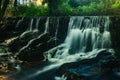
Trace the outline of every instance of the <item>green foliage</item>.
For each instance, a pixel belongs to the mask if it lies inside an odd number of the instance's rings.
[[[82,6],[82,12],[88,14],[96,11],[96,9],[97,5],[94,3],[92,3],[88,6]]]
[[[120,3],[114,3],[116,4],[112,4],[111,7],[112,8],[114,9],[117,8],[119,9],[120,7]]]
[[[59,12],[62,12],[62,14],[71,15],[76,15],[74,14],[81,15],[110,15],[110,14],[114,15],[115,13],[115,15],[120,14],[120,1],[118,0],[90,0],[88,4],[87,2],[89,1],[85,2],[87,1],[85,0],[80,1],[83,2],[78,4],[81,4],[77,7],[72,7],[75,2],[74,3],[72,2],[73,3],[72,6],[70,4],[66,3],[60,4],[62,5],[60,10],[59,8]],[[77,2],[76,5],[78,5]],[[74,0],[70,0],[72,1]],[[82,5],[83,4],[85,5]]]
[[[105,5],[102,1],[98,4],[97,5],[97,9],[100,10],[104,9]]]
[[[60,12],[60,14],[67,15],[72,14],[73,10],[73,8],[69,5],[67,4],[69,3],[64,3],[60,6],[58,7],[60,8],[58,8]]]
[[[120,15],[120,0],[88,0],[90,1],[86,0],[44,0],[44,3],[48,3],[48,7],[46,7],[43,5],[37,6],[33,4],[29,4],[29,6],[25,5],[22,4],[17,6],[18,7],[12,6],[13,7],[8,7],[7,11],[7,15],[14,16],[44,16],[48,15],[52,16],[61,15],[69,15],[67,16],[72,15]]]
[[[41,16],[48,15],[48,8],[43,6],[44,5],[38,6],[33,5],[29,6],[23,5],[22,6],[18,6],[18,10],[16,14],[19,16]]]

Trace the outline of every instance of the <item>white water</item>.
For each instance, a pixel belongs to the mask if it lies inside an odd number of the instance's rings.
[[[35,24],[36,28],[33,30],[37,32],[39,31],[38,26],[39,28],[39,22],[41,18],[40,16],[38,19],[37,17],[36,26]]]
[[[44,33],[39,35],[38,37],[34,38],[29,41],[28,41],[27,45],[26,45],[19,50],[16,54],[18,55],[20,53],[24,50],[28,48],[30,44],[36,40],[37,39],[38,39],[46,33],[48,32],[49,28],[49,17],[48,17],[45,24],[45,28]],[[29,29],[24,32],[20,35],[20,38],[24,37],[25,35],[31,33],[38,32],[38,30],[39,22],[41,18],[38,18],[35,26],[36,26],[34,30],[33,27],[33,23],[34,19],[32,18],[30,22],[30,26]]]
[[[59,25],[59,17],[57,20],[57,25],[55,35],[55,41],[56,39],[55,45],[57,45],[57,38]]]
[[[22,17],[22,19],[17,22],[16,27],[17,28],[18,28],[20,24],[24,19],[24,17]]]
[[[78,61],[84,59],[92,58],[97,56],[97,54],[104,50],[107,50],[108,52],[112,49],[110,49],[111,45],[111,38],[110,34],[109,29],[110,20],[109,17],[105,16],[98,16],[84,17],[80,17],[76,16],[78,17],[71,17],[70,20],[68,28],[68,33],[65,40],[63,44],[56,48],[57,50],[53,58],[51,58],[51,54],[49,53],[52,53],[51,50],[47,51],[48,55],[46,55],[49,61],[54,63],[51,63],[53,64],[47,66],[42,69],[37,70],[36,72],[30,75],[28,75],[26,79],[28,79],[32,77],[34,77],[48,71],[58,67],[65,63],[73,62]],[[46,28],[44,33],[46,33],[48,31],[49,19],[48,17],[46,24]],[[57,77],[56,80],[59,80]]]
[[[60,76],[62,77],[55,77],[55,80],[67,80],[67,76],[66,78],[65,75]]]
[[[34,19],[32,18],[30,22],[30,26],[29,29],[30,27],[29,31],[32,32],[33,28],[33,23]]]
[[[48,16],[46,23],[45,24],[45,28],[44,33],[48,33],[49,31],[49,18]]]
[[[64,57],[68,56],[72,54],[79,53],[79,54],[93,51],[97,49],[99,50],[100,49],[109,49],[111,45],[111,39],[109,30],[108,32],[109,26],[108,24],[110,24],[109,17],[100,17],[92,16],[94,17],[89,17],[89,19],[84,17],[71,17],[70,20],[68,30],[68,34],[66,38],[64,43],[63,44],[65,45],[63,49],[63,52],[61,53],[57,52],[55,56],[55,57],[59,58],[57,57]],[[100,34],[100,29],[102,26],[104,31],[101,33]],[[102,22],[103,20],[104,22],[104,23]],[[103,26],[100,25],[102,24]],[[93,22],[95,23],[92,23]]]

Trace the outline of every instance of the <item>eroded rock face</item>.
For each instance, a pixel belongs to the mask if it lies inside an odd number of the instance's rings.
[[[0,32],[1,30],[0,35],[6,34],[4,35],[6,36],[0,36],[1,38],[1,42],[4,42],[8,47],[9,48],[8,51],[14,53],[12,54],[17,54],[21,60],[30,61],[42,60],[44,59],[43,54],[43,53],[52,48],[58,45],[63,42],[67,34],[67,30],[69,21],[69,17],[38,17],[40,18],[34,17],[24,17],[22,18],[9,18],[5,19],[4,24],[1,25]],[[46,33],[44,32],[47,31]]]

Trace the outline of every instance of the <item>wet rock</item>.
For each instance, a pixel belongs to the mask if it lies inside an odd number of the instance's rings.
[[[112,43],[112,48],[115,50],[116,54],[115,52],[116,57],[118,57],[119,59],[120,55],[120,36],[119,38],[120,32],[120,26],[119,28],[120,24],[120,16],[115,16],[110,18],[112,19],[111,20],[112,24],[110,26],[111,37]]]
[[[12,53],[2,53],[4,54],[0,54],[0,74],[7,74],[5,75],[10,74],[14,74],[18,72],[20,68],[18,70],[17,66],[19,66],[22,62],[17,59]]]
[[[29,41],[37,36],[37,33],[31,32],[27,31],[29,32],[23,33],[19,36],[17,37],[8,44],[9,48],[9,52],[10,51],[14,53],[19,51],[23,46],[27,45],[27,44]]]
[[[106,61],[102,63],[101,68],[103,69],[101,69],[103,74],[109,74],[115,72],[119,72],[120,70],[120,60],[116,59],[112,59],[107,61]]]
[[[100,67],[101,69],[101,74],[99,78],[98,76],[99,79],[110,80],[119,80],[120,78],[120,76],[116,73],[119,73],[120,71],[120,60],[116,59],[109,59],[111,60],[107,60],[102,63]]]
[[[5,75],[0,75],[0,80],[17,80],[15,79]]]
[[[21,33],[27,30],[30,25],[29,23],[30,23],[31,18],[26,17],[22,17],[21,20],[20,18],[15,27],[15,30],[19,33]]]
[[[98,55],[95,57],[94,58],[81,60],[77,62],[73,62],[64,64],[58,69],[58,73],[61,75],[65,74],[67,76],[67,80],[77,80],[81,79],[86,80],[90,80],[97,79],[95,78],[103,75],[101,74],[106,74],[107,71],[108,73],[112,70],[116,69],[115,66],[118,66],[117,69],[119,69],[119,64],[118,61],[115,61],[115,57],[111,54],[113,53],[111,53],[106,50],[102,50],[104,51],[100,51]],[[107,69],[108,67],[108,71]],[[101,79],[100,77],[99,79]]]
[[[59,44],[64,42],[65,39],[67,34],[68,27],[69,23],[68,25],[70,18],[71,17],[60,17],[59,20],[60,18],[59,23],[59,25],[57,35],[57,39],[60,41]]]
[[[48,47],[47,42],[50,38],[48,33],[45,33],[36,38],[28,42],[29,43],[22,48],[21,49],[18,53],[18,57],[22,60],[28,61],[32,61],[43,60],[44,59],[43,55],[43,51],[44,52],[48,50]]]
[[[17,34],[15,31],[15,27],[17,23],[17,21],[21,18],[4,18],[3,23],[0,27],[0,42],[2,42],[6,39],[16,36]],[[4,36],[3,37],[3,35],[4,35]]]
[[[27,61],[32,60],[30,61],[35,60],[40,60],[44,58],[43,55],[44,52],[51,49],[52,48],[58,45],[63,42],[67,34],[67,28],[69,20],[69,17],[59,17],[61,18],[52,17],[48,18],[50,19],[49,21],[49,25],[47,25],[49,28],[47,35],[46,34],[42,36],[40,35],[44,34],[46,22],[47,18],[45,17],[41,17],[39,21],[38,30],[38,32],[34,32],[34,30],[32,31],[27,30],[27,31],[25,30],[29,28],[31,20],[33,19],[33,28],[37,27],[36,26],[36,22],[38,18],[34,17],[35,18],[28,18],[22,17],[24,18],[19,19],[16,24],[15,26],[14,24],[14,30],[10,31],[13,32],[17,32],[17,37],[8,44],[9,50],[11,52],[15,54],[19,54],[20,59],[23,60],[29,60]],[[24,21],[24,25],[23,23]]]

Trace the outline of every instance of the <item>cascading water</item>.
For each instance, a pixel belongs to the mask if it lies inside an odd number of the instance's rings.
[[[41,18],[37,18],[36,24],[36,28],[34,29],[37,33],[38,30],[39,24],[39,22]]]
[[[66,57],[68,55],[78,53],[84,53],[93,51],[97,49],[97,50],[104,49],[109,49],[111,45],[110,34],[109,30],[109,26],[110,22],[109,17],[103,16],[105,17],[100,17],[94,16],[92,17],[71,17],[70,20],[68,30],[68,34],[66,38],[64,44],[63,42],[64,46],[63,51],[62,53],[56,53],[55,57]]]
[[[45,29],[43,34],[41,34],[37,37],[32,39],[33,40],[28,41],[27,45],[26,45],[20,49],[17,53],[18,55],[20,53],[27,48],[33,43],[31,42],[34,42],[40,38],[42,36],[47,33],[48,33],[49,25],[48,27],[49,23],[49,17],[48,17],[45,24]],[[38,29],[40,18],[38,18],[35,26],[36,26],[34,30],[33,25],[33,23],[34,19],[32,18],[30,22],[30,26],[29,29],[24,32],[19,36],[22,37],[27,34],[32,32],[32,33],[40,31]]]
[[[46,52],[45,58],[46,57],[50,62],[54,62],[52,64],[48,65],[43,68],[38,70],[30,75],[29,75],[24,79],[29,79],[36,76],[58,67],[65,63],[74,62],[79,61],[83,59],[87,59],[96,57],[98,53],[104,50],[107,50],[109,53],[111,50],[111,39],[109,29],[110,20],[108,16],[93,16],[87,17],[89,16],[83,17],[76,16],[74,17],[70,17],[69,25],[68,28],[68,32],[65,40],[64,43]],[[46,28],[44,33],[48,32],[49,27],[48,29],[49,18],[48,17],[46,24]],[[57,50],[55,54],[54,55],[52,51],[55,49]],[[56,33],[57,35],[57,32]],[[52,56],[54,57],[51,57]]]
[[[49,29],[49,17],[48,17],[46,22],[45,27],[44,33],[48,33]]]

